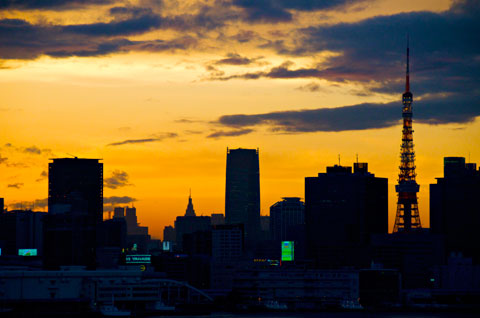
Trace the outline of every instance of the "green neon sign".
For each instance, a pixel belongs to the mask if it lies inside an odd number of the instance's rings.
[[[294,259],[294,241],[282,241],[282,249],[281,260],[284,261],[293,261]]]

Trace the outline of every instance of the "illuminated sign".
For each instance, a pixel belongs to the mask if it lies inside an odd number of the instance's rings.
[[[254,262],[259,263],[268,263],[268,265],[273,266],[278,266],[280,265],[280,261],[279,260],[263,259],[253,259]]]
[[[170,251],[170,241],[163,241],[163,251]]]
[[[0,247],[0,249],[0,255],[1,257],[1,253],[2,251]]]
[[[18,255],[21,256],[37,256],[37,249],[19,249],[18,251]]]
[[[293,261],[294,259],[294,242],[292,241],[282,241],[282,245],[281,250],[282,251],[281,256],[281,260],[284,261]]]
[[[144,255],[134,254],[132,255],[126,255],[126,264],[150,264],[151,262],[151,255]]]

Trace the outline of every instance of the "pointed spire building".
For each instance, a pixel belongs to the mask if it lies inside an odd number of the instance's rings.
[[[192,199],[191,195],[191,191],[190,190],[189,200],[186,211],[185,216],[195,217],[196,216],[195,211],[193,207]]]

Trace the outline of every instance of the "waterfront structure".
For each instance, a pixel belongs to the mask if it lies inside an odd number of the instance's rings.
[[[59,271],[17,270],[0,271],[0,303],[8,308],[12,308],[19,313],[31,311],[37,314],[43,310],[50,313],[60,310],[76,314],[91,311],[90,305],[95,304],[99,305],[111,303],[113,297],[117,306],[140,310],[161,300],[165,305],[198,304],[208,304],[212,303],[212,297],[184,282],[170,279],[160,278],[156,274],[149,277],[147,273],[139,270],[103,270],[87,271],[82,268],[74,266],[75,267],[65,267]]]
[[[260,232],[260,193],[259,170],[259,154],[258,149],[227,149],[226,180],[225,211],[226,224],[243,224],[244,228],[245,242],[247,249],[253,249]]]
[[[355,270],[320,270],[289,268],[271,266],[268,268],[252,268],[240,270],[235,274],[233,289],[234,294],[238,296],[238,301],[246,305],[260,305],[265,304],[269,301],[276,301],[279,303],[287,305],[291,309],[319,309],[327,306],[340,308],[343,304],[352,302],[358,305],[359,293],[359,272]]]
[[[477,170],[474,163],[465,163],[465,158],[461,157],[444,157],[444,178],[437,178],[436,184],[430,184],[430,226],[432,233],[443,235],[445,238],[445,244],[447,256],[452,252],[464,254],[462,256],[473,258],[474,264],[480,264],[480,248],[478,242],[480,242],[480,211],[478,201],[480,197],[480,170]]]
[[[278,201],[270,207],[270,230],[273,241],[283,241],[292,240],[295,235],[296,230],[298,229],[297,225],[305,224],[305,205],[299,197],[284,197],[282,201]]]
[[[353,174],[352,167],[340,166],[327,167],[327,173],[319,173],[317,177],[305,177],[305,216],[307,256],[316,261],[317,266],[324,268],[336,268],[344,266],[354,266],[359,267],[368,265],[369,261],[364,250],[369,242],[371,234],[380,234],[388,232],[388,179],[375,177],[376,176],[368,171],[368,163],[355,163]]]
[[[398,185],[396,185],[396,191],[398,194],[397,209],[393,232],[403,231],[408,232],[422,228],[418,209],[417,194],[419,191],[419,186],[416,181],[415,162],[415,155],[413,139],[413,129],[412,125],[413,111],[412,107],[413,95],[410,91],[409,72],[409,47],[407,43],[406,81],[405,91],[402,96],[402,101],[403,105],[402,109],[403,125],[402,135],[400,171],[398,181]]]

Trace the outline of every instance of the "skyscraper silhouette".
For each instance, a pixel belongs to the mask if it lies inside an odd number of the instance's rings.
[[[327,173],[319,173],[317,177],[305,177],[305,217],[307,248],[307,255],[316,261],[318,267],[333,268],[345,266],[355,266],[359,267],[367,265],[370,261],[366,256],[365,250],[372,234],[386,234],[388,230],[388,179],[376,177],[368,171],[367,163],[355,163],[353,174],[352,167],[340,166],[327,167]]]
[[[246,248],[249,249],[253,247],[260,232],[260,194],[259,171],[259,162],[258,149],[227,149],[226,184],[225,208],[226,224],[244,224],[244,231]]]
[[[53,159],[53,163],[49,163],[49,192],[48,203],[49,213],[55,212],[65,208],[66,205],[71,206],[75,201],[82,200],[84,202],[88,216],[94,222],[99,223],[103,221],[103,163],[99,163],[99,159],[80,159],[76,158],[61,158]]]
[[[48,201],[49,211],[45,219],[44,238],[44,263],[46,267],[53,268],[63,265],[84,265],[93,269],[96,265],[96,249],[98,245],[97,236],[97,229],[103,221],[103,164],[97,159],[59,158],[49,164],[49,197]]]
[[[478,203],[480,195],[480,170],[477,170],[474,163],[465,163],[465,158],[461,157],[444,157],[444,178],[437,178],[437,184],[430,184],[430,226],[432,233],[444,235],[447,255],[453,252],[460,252],[467,257],[472,257],[476,264],[480,264],[480,247],[478,243],[480,240],[480,209]]]
[[[402,97],[403,108],[402,109],[403,125],[401,151],[401,158],[400,171],[398,181],[399,182],[396,186],[396,192],[398,193],[397,210],[393,232],[403,231],[407,232],[412,230],[421,228],[420,218],[418,209],[417,194],[419,191],[419,186],[416,182],[415,161],[415,156],[413,140],[413,136],[412,119],[413,115],[412,108],[413,95],[410,91],[409,76],[409,46],[407,42],[406,82],[406,86],[405,91]]]

